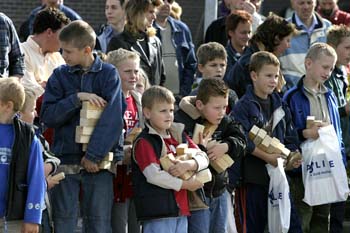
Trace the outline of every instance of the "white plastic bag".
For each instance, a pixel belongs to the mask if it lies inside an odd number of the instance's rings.
[[[278,157],[277,161],[279,166],[275,167],[269,164],[266,165],[268,173],[270,177],[269,191],[268,200],[268,228],[270,233],[287,233],[289,229],[290,223],[291,206],[290,199],[290,193],[289,186],[283,166],[283,159]]]
[[[343,163],[339,141],[333,126],[331,125],[319,128],[319,138],[316,140],[309,139],[301,144],[303,162],[302,165],[302,173],[305,192],[303,201],[311,206],[319,205],[336,202],[345,201],[349,194],[349,190],[346,171]]]

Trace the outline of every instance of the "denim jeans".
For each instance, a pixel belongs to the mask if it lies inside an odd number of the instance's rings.
[[[206,198],[210,209],[206,209],[194,211],[191,212],[191,216],[188,217],[189,225],[188,233],[227,233],[227,214],[228,210],[227,205],[227,197],[228,193],[224,191],[224,193],[217,197],[213,198]]]
[[[89,173],[83,170],[80,174],[75,174],[69,175],[51,190],[52,205],[54,224],[56,233],[73,233],[76,228],[80,207],[83,220],[83,233],[111,233],[111,215],[113,200],[113,174],[105,170],[95,173]],[[79,206],[80,189],[81,187],[81,206]]]
[[[146,221],[144,221],[142,226],[143,230],[143,233],[187,233],[187,227],[188,229],[187,221],[187,217],[185,216],[180,216],[182,217],[169,218],[165,218]]]

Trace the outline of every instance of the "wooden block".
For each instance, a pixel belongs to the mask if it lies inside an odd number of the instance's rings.
[[[104,170],[108,170],[112,168],[111,167],[112,163],[109,161],[101,161],[98,165],[100,169]]]
[[[302,159],[302,156],[299,151],[293,151],[295,152],[291,152],[287,159],[287,161],[285,169],[288,170],[292,170],[293,168],[293,163],[295,163],[297,161]]]
[[[272,140],[272,138],[268,135],[267,134],[261,143],[258,147],[262,150],[266,152],[266,151],[270,145],[270,144]]]
[[[280,141],[276,138],[272,138],[271,142],[267,150],[266,151],[266,152],[271,154],[274,153],[280,154],[281,152],[281,148],[279,147],[280,143]]]
[[[202,134],[204,133],[204,129],[205,129],[204,125],[198,124],[196,124],[194,128],[194,130],[193,134],[192,139],[195,144],[199,144],[199,133],[203,133]]]
[[[314,123],[315,119],[315,116],[307,116],[306,123],[306,128],[308,129],[312,127]]]
[[[205,127],[203,132],[204,136],[211,138],[216,129],[217,129],[218,125],[215,125],[209,124],[208,123],[203,126]]]
[[[161,165],[163,169],[163,170],[168,171],[169,168],[174,164],[175,158],[173,154],[168,154],[166,155],[161,157],[160,160]]]
[[[76,128],[75,141],[77,143],[88,143],[90,139],[91,135],[80,135],[80,133],[78,129],[78,127]]]
[[[95,127],[98,121],[98,119],[92,119],[80,118],[80,124],[79,124],[80,126]]]
[[[103,159],[102,161],[108,161],[112,162],[113,160],[113,156],[114,158],[113,152],[109,152]]]
[[[65,173],[63,172],[59,172],[61,173],[58,173],[52,176],[51,178],[57,181],[60,181],[64,179],[65,177]]]
[[[88,145],[89,144],[86,143],[82,144],[82,150],[83,152],[87,151],[87,147]]]
[[[76,132],[79,132],[80,135],[92,135],[94,128],[95,127],[87,126],[76,126]]]
[[[83,101],[82,104],[82,109],[87,110],[96,110],[103,111],[104,107],[99,107],[90,103],[89,101]]]
[[[258,133],[254,139],[253,141],[256,146],[259,146],[265,137],[266,137],[267,133],[265,130],[261,129],[258,131]]]
[[[182,155],[184,155],[185,154],[187,149],[188,149],[188,145],[186,143],[183,143],[179,144],[176,148],[176,154],[177,156]]]
[[[99,119],[103,111],[97,110],[86,110],[82,109],[80,112],[80,118],[91,119]]]
[[[205,183],[210,182],[212,179],[212,175],[210,171],[210,169],[205,169],[203,170],[202,170],[197,173],[196,172],[195,179],[197,180],[204,184]]]
[[[260,128],[255,125],[251,128],[251,129],[248,134],[249,139],[254,140],[254,139],[258,133],[260,129]]]
[[[234,162],[230,157],[229,155],[225,154],[223,156],[219,158],[214,161],[210,161],[210,165],[219,173],[221,173],[225,171],[228,167],[232,166],[232,165]]]
[[[288,158],[288,156],[289,156],[291,152],[288,148],[284,147],[283,148],[281,152],[281,153],[284,158]]]
[[[134,143],[133,142],[139,134],[140,133],[142,132],[142,128],[136,127],[135,126],[127,136],[124,141],[130,144]]]

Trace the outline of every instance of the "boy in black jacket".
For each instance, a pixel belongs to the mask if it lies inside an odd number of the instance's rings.
[[[242,132],[238,123],[234,122],[225,114],[228,103],[228,89],[223,80],[215,79],[203,79],[198,88],[198,93],[196,97],[192,96],[186,97],[182,99],[179,106],[180,110],[175,113],[175,121],[180,122],[185,124],[185,131],[192,137],[196,123],[203,124],[210,124],[217,127],[211,138],[219,142],[216,146],[207,147],[207,154],[210,160],[215,160],[227,153],[234,161],[243,155],[246,144],[245,136]],[[218,174],[212,167],[210,167],[213,177],[212,181],[204,185],[205,192],[209,209],[205,209],[192,211],[188,222],[189,228],[189,232],[213,232],[217,233],[226,232],[227,214],[227,194],[226,190],[227,178],[227,171]],[[205,146],[207,139],[200,135],[202,143]]]

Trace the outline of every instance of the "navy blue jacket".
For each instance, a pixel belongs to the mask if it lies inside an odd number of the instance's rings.
[[[304,91],[304,83],[303,85],[304,75],[298,82],[296,86],[289,90],[283,97],[285,101],[289,106],[293,117],[293,121],[299,135],[300,142],[307,140],[303,136],[302,132],[306,127],[306,120],[310,113],[310,104],[308,99]],[[329,88],[328,91],[325,95],[327,103],[330,120],[335,130],[338,137],[337,139],[339,142],[342,154],[344,165],[346,164],[346,158],[344,146],[342,139],[342,134],[338,109],[337,100],[333,92]]]
[[[95,61],[87,72],[84,72],[80,66],[73,66],[63,65],[55,69],[48,81],[45,92],[41,112],[41,120],[49,127],[54,128],[55,132],[52,152],[60,159],[62,164],[80,164],[81,157],[83,154],[81,144],[75,143],[75,130],[77,125],[79,125],[81,102],[77,96],[77,92],[83,92],[94,93],[108,102],[91,136],[87,149],[86,158],[94,162],[100,162],[110,150],[117,144],[123,128],[123,115],[125,103],[122,96],[120,79],[117,71],[114,66],[102,62],[98,56],[95,56]]]
[[[194,79],[195,74],[197,66],[197,62],[194,47],[192,40],[191,33],[187,25],[181,21],[173,19],[172,17],[168,17],[167,19],[170,25],[172,33],[172,43],[175,49],[176,53],[180,83],[180,89],[179,94],[182,96],[186,96],[190,93]],[[159,27],[155,22],[153,26],[157,29],[157,37],[162,41]]]
[[[243,159],[242,165],[241,170],[242,168],[243,181],[247,183],[251,183],[269,186],[269,176],[265,166],[266,162],[251,154],[255,149],[255,145],[252,140],[248,139],[248,134],[252,127],[255,125],[261,128],[270,119],[265,119],[265,118],[260,105],[253,91],[253,88],[250,84],[247,88],[246,94],[241,98],[235,106],[232,112],[234,119],[241,123],[246,134],[247,140],[246,156]],[[298,136],[293,124],[290,111],[287,105],[283,102],[278,93],[274,92],[269,96],[271,97],[272,111],[273,117],[272,136],[275,137],[291,151],[295,151],[298,147]]]

